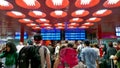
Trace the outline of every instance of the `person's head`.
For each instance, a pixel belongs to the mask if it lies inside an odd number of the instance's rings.
[[[66,48],[66,46],[61,46],[59,50],[63,50],[61,49]]]
[[[120,49],[120,39],[119,41],[117,41],[118,46]]]
[[[18,43],[21,45],[23,45],[23,42]]]
[[[10,53],[13,53],[17,51],[16,45],[12,42],[7,42],[6,45],[6,51]]]
[[[34,34],[34,40],[36,44],[37,44],[41,43],[42,37],[40,34],[36,34],[35,36]]]
[[[113,42],[109,42],[108,45],[109,47],[113,47]]]
[[[93,47],[98,48],[99,48],[97,43],[95,43],[94,42]]]
[[[28,40],[27,43],[27,45],[33,45],[33,41],[32,40]]]
[[[78,40],[75,40],[75,45],[79,46],[78,45],[80,44]]]
[[[73,48],[74,44],[72,43],[68,43],[68,45],[66,46]]]
[[[91,43],[87,40],[84,42],[85,46],[89,46],[90,44]]]

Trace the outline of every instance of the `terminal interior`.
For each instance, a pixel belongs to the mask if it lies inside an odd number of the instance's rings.
[[[20,41],[24,41],[31,38],[35,33],[41,33],[43,36],[43,40],[82,40],[89,39],[93,41],[91,42],[97,42],[95,41],[103,40],[105,41],[109,39],[114,41],[118,39],[119,39],[120,35],[120,0],[0,0],[0,39],[3,40],[8,40]]]

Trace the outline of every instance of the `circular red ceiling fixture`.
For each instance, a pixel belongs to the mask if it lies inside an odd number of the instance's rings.
[[[15,0],[16,4],[21,7],[27,9],[37,9],[41,6],[40,3],[36,0]]]
[[[71,16],[76,17],[84,17],[88,15],[89,13],[89,11],[85,10],[77,10],[73,12],[72,12]]]
[[[79,28],[84,29],[90,28],[87,26],[82,26],[84,25],[80,26]]]
[[[55,24],[54,25],[54,26],[59,27],[64,27],[66,25],[63,23],[57,23]]]
[[[82,24],[82,26],[93,26],[94,24],[95,23],[91,23],[87,22],[87,23]]]
[[[26,24],[26,26],[32,27],[36,27],[37,25],[34,23],[28,23],[30,24]]]
[[[21,23],[26,24],[34,22],[33,21],[29,19],[19,19],[18,21]]]
[[[103,6],[107,8],[111,8],[118,7],[120,6],[120,0],[108,0],[104,2]]]
[[[65,8],[69,5],[69,1],[67,0],[46,0],[46,5],[51,8],[56,9],[60,9]]]
[[[36,18],[41,18],[46,17],[46,14],[40,11],[31,11],[27,14],[30,16]]]
[[[78,27],[75,26],[68,26],[67,29],[74,29]]]
[[[75,27],[80,25],[77,23],[69,23],[68,26],[75,26]]]
[[[58,26],[54,28],[58,29],[64,29],[66,27],[62,26]]]
[[[37,26],[31,28],[35,30],[40,30],[41,28]]]
[[[73,18],[68,21],[70,22],[82,22],[84,20],[81,18]]]
[[[39,25],[42,27],[51,27],[52,25],[48,23],[44,23]]]
[[[47,29],[53,29],[53,27],[49,26],[47,26],[43,28]]]
[[[75,5],[76,7],[81,8],[88,8],[96,6],[100,1],[101,0],[76,0]]]
[[[3,0],[0,0],[0,10],[10,10],[14,8],[12,4],[7,1]]]
[[[49,23],[50,21],[44,18],[39,18],[41,19],[36,19],[36,22],[41,23]]]
[[[111,14],[113,12],[111,10],[105,9],[101,9],[103,10],[99,10],[93,13],[93,16],[100,17],[106,16]]]
[[[68,15],[67,14],[67,13],[61,10],[57,10],[52,12],[49,14],[53,17],[58,18],[62,18]]]
[[[86,20],[88,22],[98,22],[102,19],[101,18],[93,17]]]
[[[14,18],[25,18],[26,16],[22,13],[18,11],[10,11],[5,14],[7,15]]]

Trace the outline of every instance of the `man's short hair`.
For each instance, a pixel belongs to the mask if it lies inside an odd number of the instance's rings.
[[[33,45],[33,41],[31,40],[29,40],[27,41],[28,45]]]
[[[68,45],[67,46],[72,48],[74,45],[73,43],[68,43]]]
[[[117,44],[120,44],[120,40],[119,41],[118,39]]]
[[[89,46],[90,42],[89,40],[85,40],[84,43],[86,46]]]
[[[39,41],[42,40],[42,36],[40,34],[36,34],[35,36],[34,34],[34,39],[35,41]]]

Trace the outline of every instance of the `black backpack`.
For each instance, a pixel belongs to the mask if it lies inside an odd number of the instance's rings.
[[[20,68],[29,68],[29,66],[30,64],[31,68],[41,68],[41,58],[40,60],[41,57],[39,53],[39,49],[42,47],[44,48],[44,54],[46,58],[46,48],[44,46],[39,46],[29,45],[31,46],[26,46],[21,49],[19,53],[18,62],[17,67]]]

